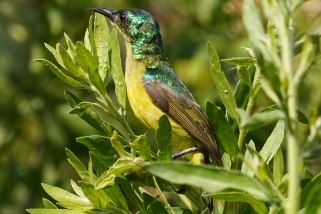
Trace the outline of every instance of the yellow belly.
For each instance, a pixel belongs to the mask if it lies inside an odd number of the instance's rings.
[[[141,61],[137,60],[133,60],[131,57],[127,57],[126,62],[125,80],[127,89],[127,94],[130,105],[136,117],[140,119],[145,125],[155,130],[158,128],[158,121],[160,117],[164,114],[151,100],[145,90],[142,83],[142,77],[146,69],[145,65]],[[197,145],[197,140],[191,137],[189,133],[179,124],[173,119],[169,118],[171,124],[172,130],[172,146],[180,151],[182,151]],[[198,152],[186,155],[183,157],[191,160],[195,163],[202,162],[203,160],[203,155]]]

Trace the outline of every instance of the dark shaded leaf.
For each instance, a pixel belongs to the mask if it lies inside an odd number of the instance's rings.
[[[218,142],[220,146],[225,152],[234,157],[238,154],[239,151],[236,139],[233,131],[230,126],[225,117],[219,108],[213,104],[209,102],[207,102],[206,109],[206,114],[213,129],[216,139]]]
[[[158,124],[159,128],[156,131],[156,141],[158,148],[158,159],[161,161],[167,161],[171,160],[172,153],[171,150],[171,144],[170,146],[172,135],[172,131],[170,123],[166,115],[162,115],[164,116],[161,116],[158,122]]]

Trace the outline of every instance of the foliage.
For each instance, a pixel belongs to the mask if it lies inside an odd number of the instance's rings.
[[[45,59],[36,60],[47,65],[62,80],[74,87],[87,90],[98,102],[82,101],[71,92],[66,92],[65,96],[72,109],[69,114],[76,114],[98,131],[100,135],[83,136],[76,140],[89,149],[89,160],[87,169],[82,163],[70,150],[66,149],[68,160],[81,179],[78,183],[70,181],[75,194],[43,183],[44,190],[65,209],[60,209],[46,198],[43,202],[45,209],[28,209],[29,213],[129,213],[138,211],[142,213],[189,213],[202,212],[207,206],[200,189],[207,191],[205,196],[220,200],[217,204],[215,213],[241,213],[251,210],[257,213],[296,213],[299,209],[308,213],[314,213],[320,209],[320,197],[316,197],[320,192],[320,174],[313,177],[303,162],[303,158],[312,158],[313,152],[320,137],[320,117],[316,115],[308,120],[298,108],[298,90],[309,69],[318,62],[319,44],[314,35],[297,35],[292,29],[290,19],[295,9],[299,7],[299,2],[263,1],[262,7],[267,22],[266,32],[254,0],[245,0],[243,8],[244,23],[253,44],[253,49],[247,48],[251,57],[241,57],[223,60],[236,66],[239,81],[234,91],[221,68],[219,58],[212,44],[208,42],[208,50],[211,74],[225,110],[219,108],[212,103],[207,103],[206,113],[224,152],[223,156],[224,168],[220,169],[213,166],[195,166],[181,161],[169,161],[171,150],[169,146],[171,131],[170,125],[165,115],[159,119],[159,127],[156,133],[157,152],[152,151],[148,138],[144,135],[136,136],[128,124],[126,118],[125,86],[120,63],[119,50],[115,29],[110,33],[103,17],[98,15],[91,19],[83,42],[73,43],[66,34],[67,50],[59,43],[55,49],[48,45],[45,46],[54,56],[60,67]],[[172,191],[169,182],[188,185],[186,197],[181,196],[187,207],[172,207],[162,191]],[[249,132],[267,124],[277,124],[261,149],[257,149],[254,140],[245,145],[245,138]],[[260,89],[275,103],[254,115],[253,108]],[[299,143],[299,122],[310,127],[310,135],[304,139],[305,145]],[[115,83],[116,104],[105,91],[110,76]],[[155,188],[162,203],[155,199],[142,186],[151,186]],[[287,150],[286,159],[283,158],[282,142]],[[135,208],[129,208],[129,199]],[[296,53],[296,46],[301,46]]]

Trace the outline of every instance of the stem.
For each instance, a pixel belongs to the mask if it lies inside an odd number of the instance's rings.
[[[163,194],[157,183],[157,182],[154,176],[153,175],[153,179],[155,187],[159,195],[163,202],[165,207],[169,214],[174,214],[174,212],[170,206],[170,205],[167,200],[165,196]]]
[[[284,75],[285,78],[282,84],[284,88],[285,98],[284,109],[286,112],[286,131],[288,152],[287,155],[287,161],[289,177],[288,199],[287,203],[285,207],[285,212],[288,214],[296,213],[298,209],[299,195],[298,197],[299,174],[299,147],[297,133],[297,115],[296,111],[297,103],[297,85],[295,80],[294,82],[294,73],[292,63],[292,40],[290,37],[290,32],[289,27],[285,22],[280,29],[280,38],[282,54],[282,63],[283,67],[281,71]]]
[[[119,114],[118,110],[116,108],[111,101],[108,96],[104,94],[105,95],[101,95],[106,104],[109,108],[111,112],[119,122],[123,125],[126,130],[130,135],[131,137],[136,138],[136,136],[132,130],[123,116]]]

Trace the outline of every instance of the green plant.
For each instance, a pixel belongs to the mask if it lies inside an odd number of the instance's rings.
[[[316,116],[308,121],[302,112],[297,109],[298,89],[311,65],[317,63],[318,36],[296,34],[291,25],[291,15],[299,5],[300,1],[262,1],[263,12],[268,21],[265,31],[254,0],[245,0],[243,11],[244,22],[254,49],[247,48],[250,56],[228,59],[222,61],[236,66],[239,81],[234,92],[221,69],[219,58],[212,44],[208,42],[208,52],[210,60],[210,69],[213,80],[225,108],[225,112],[209,101],[206,106],[206,113],[211,124],[214,128],[217,139],[224,153],[222,157],[224,169],[203,165],[191,165],[185,162],[170,160],[171,154],[170,142],[171,138],[171,127],[165,114],[159,120],[159,127],[155,135],[158,152],[153,152],[145,135],[136,136],[126,121],[126,95],[116,31],[109,32],[105,19],[100,14],[90,19],[84,42],[73,43],[66,34],[67,50],[59,43],[55,49],[46,44],[61,68],[44,59],[35,60],[46,64],[60,79],[77,88],[85,89],[93,95],[97,102],[82,101],[70,92],[65,92],[65,96],[72,109],[70,114],[76,114],[102,134],[76,138],[77,142],[84,144],[89,150],[89,161],[87,169],[70,150],[66,149],[68,160],[82,179],[78,183],[70,181],[75,194],[43,183],[44,190],[65,209],[59,209],[46,198],[43,202],[46,209],[28,209],[29,213],[130,213],[134,212],[147,213],[203,213],[206,209],[206,197],[217,199],[215,213],[295,213],[299,210],[309,213],[316,213],[320,209],[321,174],[313,176],[304,165],[302,154],[307,158],[313,154],[316,142],[320,139],[320,117]],[[249,131],[271,123],[277,124],[262,148],[258,150],[253,139],[245,146],[245,138]],[[179,195],[186,207],[172,207],[162,191],[172,192],[171,183],[188,185],[186,195]],[[275,103],[260,112],[253,114],[253,108],[260,89]],[[309,125],[310,135],[306,136],[304,146],[299,143],[298,122]],[[105,90],[110,75],[113,79],[118,103],[113,103]],[[153,186],[157,192],[160,201],[151,196],[143,186]],[[286,158],[283,158],[282,143],[287,150]]]

